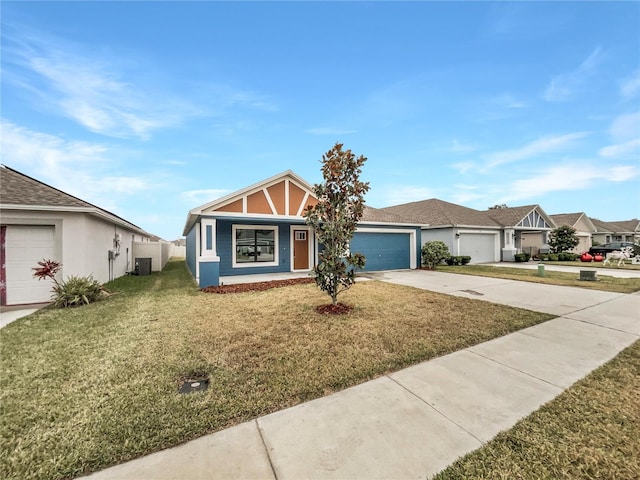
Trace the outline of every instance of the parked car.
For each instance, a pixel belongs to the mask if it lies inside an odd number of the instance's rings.
[[[610,252],[617,250],[621,250],[622,248],[629,247],[634,248],[634,242],[611,242],[603,245],[596,246],[592,246],[589,250],[588,254],[593,255],[598,254],[605,255]],[[633,250],[632,253],[633,256]]]

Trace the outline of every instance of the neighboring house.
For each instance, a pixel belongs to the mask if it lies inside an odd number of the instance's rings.
[[[383,211],[400,215],[404,218],[423,224],[422,231],[422,243],[437,240],[443,241],[448,247],[452,255],[466,255],[471,257],[471,263],[481,263],[501,261],[513,261],[515,253],[536,250],[546,243],[548,232],[554,228],[554,223],[546,213],[537,205],[492,209],[481,211],[436,199],[421,201],[383,208]]]
[[[565,225],[572,227],[576,230],[576,235],[579,241],[578,245],[572,251],[576,253],[582,253],[588,251],[592,244],[593,235],[597,232],[597,228],[589,217],[583,212],[578,213],[560,214],[551,215],[550,216],[558,228]]]
[[[186,237],[186,263],[200,287],[220,285],[221,277],[252,274],[286,272],[309,272],[317,263],[319,246],[312,228],[306,224],[302,212],[317,203],[312,186],[292,171],[287,171],[193,209],[189,212],[183,233]],[[399,216],[371,208],[365,207],[364,215],[350,244],[350,251],[363,253],[367,259],[365,271],[417,268],[420,256],[420,224],[408,222]]]
[[[603,244],[611,242],[619,242],[623,241],[634,242],[640,242],[640,220],[634,219],[625,221],[607,222],[594,218],[590,218],[596,229],[592,236],[593,241],[599,244]]]
[[[0,305],[10,305],[46,302],[51,298],[51,282],[34,279],[32,270],[42,259],[51,259],[63,263],[57,278],[65,279],[69,276],[92,276],[101,283],[118,277],[133,269],[133,242],[149,242],[151,235],[135,225],[116,215],[23,174],[6,166],[0,166],[0,240],[2,254],[0,276]]]

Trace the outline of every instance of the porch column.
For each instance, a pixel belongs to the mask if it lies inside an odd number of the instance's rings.
[[[203,218],[201,222],[200,231],[201,236],[200,247],[200,255],[198,260],[199,264],[199,287],[202,288],[209,286],[219,286],[219,273],[220,259],[217,254],[216,237],[216,220]]]
[[[502,249],[502,261],[509,262],[516,261],[514,256],[517,252],[514,241],[515,241],[515,230],[510,228],[504,230],[504,237],[503,242],[504,246]]]

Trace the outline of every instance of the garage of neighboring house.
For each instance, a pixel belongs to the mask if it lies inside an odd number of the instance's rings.
[[[0,253],[0,306],[8,306],[48,302],[52,294],[52,283],[51,279],[41,280],[33,277],[34,270],[42,260],[52,260],[61,263],[61,269],[56,276],[58,282],[72,276],[92,276],[98,281],[103,283],[123,275],[133,269],[133,243],[149,242],[151,235],[122,218],[96,206],[10,168],[0,164]]]
[[[499,258],[500,240],[498,231],[491,233],[484,233],[469,231],[459,231],[459,246],[457,250],[459,256],[470,256],[474,264],[479,263],[496,262]]]
[[[412,268],[411,259],[411,252],[416,249],[411,244],[411,233],[385,232],[364,232],[360,231],[355,233],[350,243],[350,251],[361,253],[366,257],[365,271],[374,271],[404,269]]]
[[[12,288],[6,290],[6,297],[1,304],[18,304],[48,301],[51,295],[51,282],[47,280],[39,280],[34,277],[32,268],[43,259],[49,259],[54,257],[55,240],[54,235],[55,231],[53,226],[10,225],[2,226],[3,266],[3,285],[9,284]]]

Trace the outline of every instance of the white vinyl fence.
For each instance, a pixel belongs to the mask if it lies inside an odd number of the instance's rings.
[[[158,241],[156,242],[135,242],[133,245],[133,261],[135,265],[135,258],[151,258],[151,271],[162,271],[170,257],[186,257],[186,246],[177,246],[172,243],[164,241]]]

